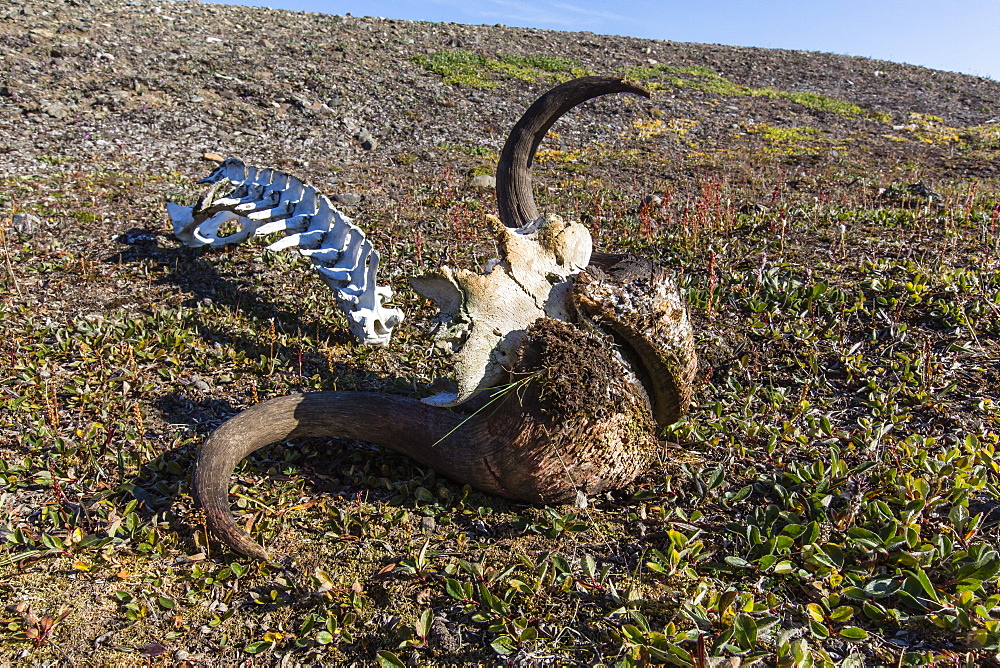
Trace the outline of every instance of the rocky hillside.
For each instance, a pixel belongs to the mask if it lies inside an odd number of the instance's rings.
[[[122,158],[137,171],[177,170],[187,174],[205,171],[199,160],[205,152],[239,155],[252,164],[290,164],[333,190],[362,188],[372,168],[385,175],[404,161],[410,169],[429,163],[439,170],[442,144],[498,150],[509,127],[530,100],[553,78],[582,70],[603,74],[637,72],[646,80],[679,75],[687,85],[663,87],[642,110],[653,119],[695,119],[684,139],[715,151],[738,144],[756,124],[823,126],[833,142],[848,138],[874,149],[891,141],[912,141],[916,125],[963,129],[1000,120],[1000,82],[867,59],[801,52],[701,45],[574,33],[347,17],[187,2],[75,0],[15,0],[0,17],[0,171],[28,174],[57,168],[60,163]],[[609,119],[621,110],[621,103],[602,102],[594,120],[568,119],[561,133],[582,142],[610,138],[632,119]],[[793,95],[825,96],[862,109],[864,114],[841,114],[798,104]],[[945,146],[920,147],[920,158],[948,160],[953,169],[994,170],[997,165],[955,160]],[[781,98],[745,94],[765,89],[787,94]]]

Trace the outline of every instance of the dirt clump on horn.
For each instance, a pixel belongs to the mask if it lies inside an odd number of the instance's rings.
[[[569,109],[600,94],[627,92],[649,96],[645,90],[617,77],[585,77],[556,86],[534,103],[514,128],[503,150],[497,173],[498,218],[488,220],[501,252],[486,274],[448,268],[411,280],[415,289],[439,305],[443,343],[454,352],[455,390],[419,400],[385,393],[319,392],[293,394],[264,402],[238,414],[213,433],[199,452],[193,477],[194,496],[205,513],[208,530],[232,548],[247,555],[266,559],[268,553],[237,524],[229,508],[228,491],[234,467],[247,455],[278,440],[301,437],[338,437],[364,441],[396,450],[454,480],[503,497],[534,503],[559,503],[625,485],[648,467],[657,450],[656,430],[676,421],[689,406],[696,364],[692,329],[683,300],[671,273],[644,258],[593,253],[589,231],[581,224],[538,215],[531,189],[531,161],[548,128]]]

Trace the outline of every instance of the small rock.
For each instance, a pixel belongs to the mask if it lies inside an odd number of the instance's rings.
[[[156,235],[148,230],[137,228],[132,228],[118,237],[118,241],[130,245],[134,245],[143,244],[155,241]]]
[[[471,179],[471,185],[476,187],[496,189],[496,178],[492,175],[479,175]]]
[[[442,650],[445,652],[452,653],[459,651],[462,647],[462,640],[460,630],[457,626],[453,627],[449,624],[447,619],[441,616],[435,616],[432,623],[428,640],[432,648]]]
[[[650,204],[654,206],[658,206],[662,203],[662,199],[659,195],[652,194],[647,196],[643,198],[643,203]]]
[[[216,162],[222,162],[226,159],[221,154],[210,152],[205,152],[202,156],[203,159]]]
[[[370,151],[375,149],[378,144],[377,140],[366,130],[362,129],[356,136],[357,140],[361,143],[363,149]]]
[[[434,518],[425,516],[421,518],[421,529],[426,533],[430,533],[434,531],[436,527],[436,522]]]
[[[211,388],[207,382],[198,375],[193,375],[191,385],[200,392],[207,393],[211,391]]]
[[[346,205],[358,205],[363,199],[363,195],[356,193],[340,193],[333,196],[335,202]]]
[[[57,119],[62,119],[66,117],[71,113],[69,107],[61,103],[55,102],[42,107],[41,111],[51,117]]]
[[[42,221],[36,216],[26,213],[16,213],[12,219],[12,226],[15,232],[22,235],[29,236],[33,235],[40,225]]]

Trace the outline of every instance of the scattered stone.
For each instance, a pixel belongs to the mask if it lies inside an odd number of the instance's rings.
[[[210,152],[205,152],[202,156],[205,160],[217,162],[222,162],[225,160],[224,156],[218,153]]]
[[[367,130],[363,129],[356,134],[356,139],[361,143],[363,150],[371,151],[378,147],[377,139],[372,136]]]
[[[472,178],[470,182],[472,186],[481,188],[496,189],[496,178],[492,175],[479,175]]]
[[[70,115],[71,111],[69,107],[61,103],[57,102],[45,105],[41,109],[41,111],[49,116],[58,120],[63,119]]]
[[[436,614],[432,622],[428,642],[433,649],[441,650],[448,653],[453,653],[459,651],[462,647],[462,640],[460,628],[458,625],[451,623],[444,617]]]
[[[421,518],[421,528],[423,532],[428,533],[432,533],[436,528],[436,523],[435,518],[426,516]]]
[[[200,392],[205,393],[209,393],[211,389],[210,385],[199,375],[193,375],[191,378],[191,386]]]
[[[653,206],[659,206],[662,202],[662,197],[655,194],[644,196],[643,203],[652,205]]]
[[[16,213],[12,219],[12,226],[14,231],[21,235],[28,236],[32,236],[39,227],[42,221],[36,216],[28,213]]]
[[[363,195],[358,193],[340,193],[333,196],[335,202],[346,205],[358,205],[363,199]]]
[[[131,245],[147,244],[156,240],[156,234],[147,230],[139,228],[132,228],[118,237],[119,242]]]

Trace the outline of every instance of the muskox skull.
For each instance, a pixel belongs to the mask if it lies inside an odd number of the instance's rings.
[[[267,552],[238,527],[229,509],[228,492],[232,471],[243,457],[273,442],[295,437],[334,436],[371,442],[397,450],[455,480],[504,497],[531,502],[560,502],[626,484],[647,467],[657,449],[656,429],[676,421],[689,404],[696,361],[690,322],[676,283],[663,268],[643,258],[592,253],[589,231],[578,223],[539,217],[532,194],[530,168],[534,153],[549,127],[572,106],[605,93],[628,92],[649,96],[645,90],[615,77],[585,77],[556,86],[531,106],[509,135],[497,171],[498,218],[491,219],[501,255],[486,274],[444,267],[434,274],[414,279],[414,288],[437,303],[455,359],[457,392],[437,395],[424,401],[384,393],[322,392],[292,394],[261,403],[235,416],[216,431],[200,449],[193,478],[194,493],[212,533],[243,554],[264,558]]]

